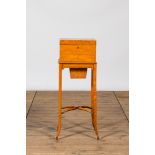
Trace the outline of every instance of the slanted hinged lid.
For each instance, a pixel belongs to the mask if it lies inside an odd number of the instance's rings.
[[[61,39],[60,42],[60,57],[59,62],[62,63],[96,63],[96,40],[88,39],[86,40],[82,39],[75,40],[77,39]]]

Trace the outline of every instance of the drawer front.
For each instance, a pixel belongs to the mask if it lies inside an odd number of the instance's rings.
[[[73,78],[86,78],[87,72],[87,68],[70,68],[70,77]]]
[[[96,61],[96,45],[61,45],[60,48],[60,61],[63,62],[76,62],[91,63],[95,63]]]

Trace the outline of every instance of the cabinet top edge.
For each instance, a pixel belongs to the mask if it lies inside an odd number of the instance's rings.
[[[60,45],[71,45],[82,44],[95,45],[96,45],[96,40],[94,39],[61,39],[60,41]]]

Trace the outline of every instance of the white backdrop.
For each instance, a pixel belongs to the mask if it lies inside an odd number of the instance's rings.
[[[97,61],[98,65],[97,72],[97,90],[128,90],[129,86],[129,67],[128,69],[129,63],[128,57],[129,47],[128,30],[129,26],[128,17],[129,10],[128,9],[128,0],[27,0],[27,63],[26,67],[27,75],[27,85],[26,83],[27,90],[58,90],[58,69],[59,47],[59,39],[62,38],[92,38],[97,40]],[[90,69],[88,72],[87,79],[77,80],[73,80],[69,78],[69,70],[65,69],[63,72],[63,90],[86,90],[90,89]]]

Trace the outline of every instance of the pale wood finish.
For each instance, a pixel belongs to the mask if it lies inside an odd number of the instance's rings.
[[[96,72],[97,66],[95,63],[93,66],[92,73],[91,86],[92,84],[91,90],[92,94],[91,92],[91,99],[92,113],[92,120],[93,126],[97,136],[97,139],[99,139],[99,137],[97,125],[97,105],[96,90]]]
[[[86,112],[92,112],[90,110],[93,108],[89,106],[65,106],[67,107],[63,107],[62,109],[66,109],[66,110],[62,112],[62,114],[69,111],[75,110],[79,109],[78,110],[88,111]]]
[[[62,64],[59,64],[59,85],[58,100],[58,122],[57,129],[56,138],[58,141],[58,136],[59,136],[62,124]]]
[[[98,140],[99,138],[99,137],[97,125],[97,111],[96,92],[96,72],[97,68],[96,59],[96,41],[94,40],[60,40],[60,49],[59,68],[59,87],[58,114],[58,121],[56,137],[57,141],[60,134],[62,123],[61,118],[62,120],[62,114],[69,111],[78,109],[80,110],[89,111],[88,107],[80,106],[72,106],[63,107],[67,109],[66,111],[62,112],[62,69],[67,68],[71,69],[70,70],[70,77],[73,78],[86,78],[87,68],[91,67],[92,72],[91,85],[91,108],[92,120],[92,124],[93,126]]]
[[[94,45],[61,45],[60,48],[60,62],[79,62],[79,61],[83,63],[90,63],[94,62],[95,64],[96,60],[96,46]]]
[[[90,39],[86,40],[87,39],[82,40],[68,39],[61,39],[60,41],[60,45],[96,45],[96,40],[91,39],[90,41]]]
[[[62,130],[62,135],[58,141],[55,140],[56,129],[57,123],[57,110],[58,92],[44,91],[38,91],[35,97],[31,108],[27,118],[27,155],[65,155],[76,155],[74,154],[83,155],[128,155],[128,128],[129,124],[113,92],[97,92],[98,112],[98,128],[100,136],[100,139],[97,141],[91,125],[91,117],[90,113],[76,110],[68,112],[62,117],[63,121]],[[80,106],[84,105],[89,106],[90,101],[91,92],[87,92],[81,91],[77,92],[71,91],[64,91],[62,96],[63,100],[63,105],[65,106],[69,105]]]
[[[73,63],[61,63],[62,65],[63,70],[65,68],[93,68],[93,65],[96,63],[91,64],[93,63],[75,63],[77,64]]]
[[[91,67],[92,71],[91,88],[91,105],[92,111],[91,109],[92,117],[92,124],[94,128],[95,132],[97,136],[97,139],[99,139],[99,137],[97,125],[97,110],[96,93],[96,72],[97,64],[95,63],[90,64],[92,65]],[[58,97],[59,95],[58,104],[58,120],[57,131],[56,138],[58,141],[58,138],[60,134],[62,123],[62,119],[61,121],[62,117],[62,69],[64,68],[64,64],[63,63],[59,63],[59,92],[57,93],[59,93]],[[78,108],[69,108],[68,112],[69,111],[74,110]],[[68,64],[67,68],[72,68],[69,65],[71,64]],[[80,64],[84,66],[88,64]],[[76,66],[75,62],[74,65]],[[85,111],[87,111],[86,108]],[[72,67],[73,69],[73,66]]]
[[[87,68],[70,68],[70,76],[72,79],[75,78],[86,78],[87,72]]]
[[[60,60],[59,58],[60,63],[66,63],[64,62],[71,63],[96,63],[96,41],[94,40],[60,40]]]

